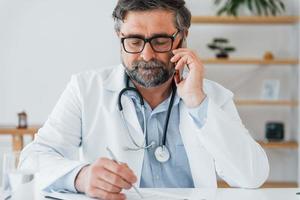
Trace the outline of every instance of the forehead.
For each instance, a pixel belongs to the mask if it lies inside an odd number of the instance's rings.
[[[121,32],[126,35],[129,34],[140,34],[146,36],[150,36],[155,33],[173,33],[176,29],[174,22],[174,14],[170,11],[162,10],[156,9],[158,10],[144,11],[132,11],[127,13],[123,23],[122,22],[121,28]]]

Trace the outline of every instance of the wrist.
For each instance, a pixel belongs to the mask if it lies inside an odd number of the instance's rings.
[[[186,99],[185,103],[188,108],[193,108],[197,107],[203,102],[206,97],[206,94],[203,92],[202,92],[198,94],[189,95],[187,99],[186,97],[187,101]]]
[[[78,192],[84,193],[85,191],[85,179],[87,176],[87,172],[89,165],[82,167],[80,171],[78,173],[76,177],[74,182],[75,188]]]

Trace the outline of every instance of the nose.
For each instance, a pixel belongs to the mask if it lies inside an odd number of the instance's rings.
[[[153,58],[155,57],[155,53],[152,48],[150,44],[151,43],[146,43],[144,48],[142,52],[141,51],[141,56],[145,61],[149,61]]]

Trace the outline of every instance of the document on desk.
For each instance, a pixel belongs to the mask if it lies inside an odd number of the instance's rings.
[[[170,200],[187,200],[189,199],[183,196],[177,195],[176,195],[169,193],[158,191],[154,189],[149,189],[145,190],[141,190],[141,192],[143,196],[143,200],[155,200],[159,199]],[[93,198],[87,197],[86,195],[82,194],[70,193],[50,192],[43,192],[44,197],[50,199],[69,200],[91,200],[95,198]],[[132,200],[141,200],[141,198],[134,190],[131,190],[123,192],[126,194],[127,199]]]

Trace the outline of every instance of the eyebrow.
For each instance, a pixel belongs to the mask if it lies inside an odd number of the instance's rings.
[[[164,33],[156,33],[147,38],[159,37],[163,36],[162,37],[168,36],[166,37],[172,36],[172,34]],[[123,33],[121,34],[125,37],[132,37],[141,38],[145,38],[144,35],[138,34],[132,34],[124,35]]]

